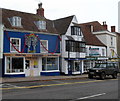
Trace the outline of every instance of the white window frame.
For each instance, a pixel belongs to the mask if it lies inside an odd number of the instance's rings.
[[[40,53],[47,53],[49,52],[47,51],[42,47],[45,45],[42,46],[41,43],[43,44],[43,42],[46,42],[47,46],[46,44],[47,47],[45,48],[48,50],[48,40],[40,40]],[[44,52],[42,50],[44,49]]]
[[[57,65],[58,65],[58,67],[57,70],[46,70],[44,71],[43,69],[42,72],[58,72],[59,71],[59,57],[46,57],[46,63],[47,63],[47,58],[56,58],[57,59]],[[45,65],[45,69],[48,67],[46,65],[49,65],[47,64]],[[44,57],[45,58],[45,57]]]
[[[10,38],[10,40],[12,43],[12,39],[20,40],[19,41],[19,49],[17,50],[21,51],[21,39],[19,38],[14,38]],[[12,51],[12,46],[13,48],[12,44],[10,42],[10,52],[18,52],[15,50],[16,51]]]
[[[9,18],[9,20],[12,26],[17,27],[22,27],[21,22],[21,17],[15,16],[11,17],[13,18]]]
[[[39,21],[35,22],[35,23],[39,30],[46,30],[46,21]]]
[[[25,57],[12,57],[6,56],[5,59],[5,74],[11,74],[9,75],[14,74],[24,74],[25,72]],[[23,67],[24,65],[23,69],[23,72],[11,73],[7,73],[7,58],[23,58],[23,63],[24,61]],[[12,65],[12,64],[11,63],[11,65]]]

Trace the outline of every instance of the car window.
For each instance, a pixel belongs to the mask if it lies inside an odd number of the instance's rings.
[[[114,67],[113,63],[108,63],[107,66],[109,68],[114,68]]]
[[[95,67],[93,68],[106,68],[106,64],[102,64],[98,63],[100,64],[95,64]]]

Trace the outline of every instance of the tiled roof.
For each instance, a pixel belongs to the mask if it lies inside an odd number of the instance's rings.
[[[90,26],[91,24],[94,28],[94,31],[101,31],[105,30],[102,26],[101,24],[100,26],[100,23],[96,21],[94,22],[87,23],[79,24],[81,28],[83,34],[87,45],[91,45],[100,46],[106,46],[93,34],[92,34],[91,30],[91,26]]]
[[[55,20],[54,21],[55,27],[59,33],[63,34],[64,35],[66,33],[69,26],[74,16],[73,14],[72,16],[70,16],[63,18]]]
[[[10,29],[24,30],[38,32],[44,32],[48,33],[57,34],[58,33],[53,24],[54,22],[51,20],[49,20],[45,18],[41,17],[36,14],[27,13],[18,11],[10,10],[6,9],[2,9],[2,23],[4,24],[5,28]],[[13,27],[10,23],[8,19],[9,18],[14,16],[18,16],[22,18],[22,22],[20,23],[22,23],[22,27]],[[34,22],[39,20],[43,19],[47,22],[46,23],[47,30],[39,30],[35,24]]]
[[[101,31],[105,31],[106,30],[104,26],[103,28],[103,24],[102,26],[98,21],[92,21],[94,22],[82,23],[82,25],[89,25],[93,26],[93,30],[94,32]]]

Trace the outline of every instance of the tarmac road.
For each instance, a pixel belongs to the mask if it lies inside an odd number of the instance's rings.
[[[118,99],[118,79],[111,79],[109,78],[105,80],[89,79],[79,79],[61,80],[43,81],[26,82],[18,83],[5,83],[5,84],[1,86],[3,86],[2,99],[35,99],[33,100],[38,99],[40,100],[41,99],[45,99],[45,101],[49,99],[56,100],[60,99],[68,101],[76,101],[86,99],[89,101],[92,99],[91,101],[98,101],[98,99],[104,99],[110,101],[117,101],[112,99]]]

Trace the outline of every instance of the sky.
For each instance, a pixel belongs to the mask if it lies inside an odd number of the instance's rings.
[[[83,23],[95,21],[99,21],[102,25],[103,20],[104,22],[105,20],[108,26],[109,31],[110,30],[110,26],[116,26],[116,31],[118,31],[118,3],[120,0],[0,0],[0,8],[4,8],[14,10],[25,12],[31,13],[35,14],[38,7],[38,3],[42,2],[43,4],[43,5],[45,16],[48,20],[49,19],[53,20],[69,16],[74,15],[76,15],[77,19],[79,23]]]

